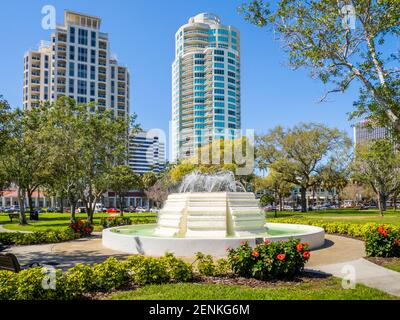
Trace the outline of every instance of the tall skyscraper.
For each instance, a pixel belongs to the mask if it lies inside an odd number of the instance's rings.
[[[196,155],[196,150],[204,144],[217,139],[235,139],[241,126],[240,75],[240,32],[232,26],[221,25],[219,16],[209,13],[201,13],[189,19],[188,23],[180,27],[175,35],[176,48],[174,61],[172,67],[172,161]]]
[[[157,129],[147,131],[143,130],[138,133],[130,133],[129,138],[129,165],[134,172],[140,174],[151,171],[155,173],[158,173],[164,169],[165,165],[165,142],[163,140]]]
[[[101,18],[90,16],[69,11],[64,11],[64,25],[58,25],[52,34],[50,42],[42,41],[38,50],[30,50],[25,54],[24,61],[23,105],[25,109],[36,107],[43,101],[53,101],[62,96],[68,96],[75,99],[79,103],[88,103],[94,101],[96,108],[101,111],[111,108],[116,116],[126,117],[129,113],[129,72],[127,68],[119,65],[117,61],[110,56],[110,47],[108,34],[100,32]]]
[[[390,139],[390,134],[389,130],[385,127],[375,125],[374,123],[367,119],[357,123],[354,127],[354,144],[355,146],[374,141],[380,139]]]

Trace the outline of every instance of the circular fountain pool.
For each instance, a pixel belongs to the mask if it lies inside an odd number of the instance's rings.
[[[225,256],[227,247],[234,248],[239,246],[242,241],[246,241],[253,246],[257,243],[267,240],[272,241],[288,240],[290,238],[299,238],[303,242],[309,242],[311,250],[324,245],[324,232],[322,228],[304,225],[269,223],[265,224],[265,215],[259,206],[259,202],[255,197],[254,193],[246,192],[244,187],[234,179],[234,175],[229,170],[211,175],[194,172],[188,175],[183,179],[179,193],[170,194],[159,214],[157,224],[145,225],[127,226],[107,229],[103,231],[103,245],[108,248],[127,253],[160,256],[170,252],[178,256],[192,256],[199,252],[216,256]]]
[[[267,223],[266,227],[268,231],[262,234],[255,234],[252,236],[229,236],[222,238],[200,237],[200,236],[188,238],[184,237],[167,237],[154,234],[157,228],[157,224],[126,226],[107,229],[103,231],[103,245],[108,248],[127,253],[134,254],[142,254],[156,256],[162,256],[167,252],[171,252],[178,256],[194,256],[197,252],[201,252],[215,256],[225,256],[227,247],[234,248],[239,246],[241,241],[248,241],[250,245],[254,246],[257,242],[267,240],[272,241],[284,241],[293,238],[301,239],[302,242],[308,242],[311,249],[315,249],[324,245],[324,231],[322,228],[306,225]]]

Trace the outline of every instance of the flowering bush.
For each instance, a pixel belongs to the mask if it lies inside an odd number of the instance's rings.
[[[104,229],[112,227],[122,226],[127,225],[131,225],[132,223],[130,217],[106,217],[101,219],[100,224]]]
[[[80,237],[85,237],[90,236],[93,231],[93,227],[89,222],[80,220],[81,219],[77,219],[76,221],[70,223],[69,227]]]
[[[263,280],[271,279],[279,277],[291,277],[299,273],[303,270],[306,261],[310,258],[309,245],[293,239],[285,242],[283,241],[269,243],[268,239],[263,243],[257,245],[253,248],[246,242],[242,242],[238,248],[234,249],[228,249],[228,262],[234,274],[246,277],[252,277]]]
[[[365,247],[367,256],[386,257],[400,257],[400,232],[389,227],[385,225],[381,225],[377,227],[371,227],[369,232],[366,233],[365,238]]]

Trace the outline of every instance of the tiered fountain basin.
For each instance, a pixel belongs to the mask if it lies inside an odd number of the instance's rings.
[[[163,209],[159,212],[158,224],[126,226],[107,229],[103,231],[103,245],[108,248],[131,254],[142,254],[154,256],[161,256],[168,252],[173,253],[177,256],[192,256],[199,252],[216,256],[226,256],[226,248],[234,248],[239,246],[241,242],[246,241],[253,246],[260,242],[267,240],[272,241],[285,241],[291,238],[296,238],[309,243],[311,250],[320,247],[324,244],[324,230],[318,227],[303,225],[272,223],[265,223],[265,218],[253,193],[245,192],[187,192],[170,194]]]

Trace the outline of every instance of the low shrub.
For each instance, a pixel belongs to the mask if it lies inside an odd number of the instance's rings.
[[[186,282],[191,280],[193,276],[193,272],[191,266],[187,263],[171,254],[167,254],[166,256],[158,258],[136,255],[132,256],[125,260],[121,261],[113,257],[109,258],[102,263],[96,264],[92,266],[79,264],[69,269],[64,273],[60,270],[55,270],[51,277],[44,267],[36,267],[23,270],[19,273],[15,273],[7,271],[0,271],[0,300],[41,300],[45,299],[58,300],[67,300],[80,298],[85,294],[99,290],[108,291],[119,288],[125,284],[130,283],[142,285],[149,284],[158,284],[172,282]],[[50,279],[53,283],[53,287],[46,281]]]
[[[69,269],[64,273],[60,283],[56,286],[60,293],[58,295],[59,299],[75,299],[92,290],[94,286],[93,283],[93,268],[89,265],[78,264]]]
[[[78,235],[80,236],[78,237],[85,237],[90,236],[93,231],[93,225],[86,221],[85,221],[78,219],[76,220],[71,222],[69,226],[70,229]]]
[[[67,241],[75,239],[80,237],[80,235],[68,229],[64,230],[44,231],[37,231],[30,233],[13,232],[7,233],[9,232],[0,233],[0,242],[4,245],[31,245],[40,244],[55,243]]]
[[[332,233],[346,235],[359,238],[365,238],[366,234],[373,228],[378,228],[380,224],[376,223],[371,223],[359,224],[355,223],[333,222],[327,222],[322,220],[312,219],[284,218],[276,218],[270,222],[285,223],[299,224],[310,225],[320,227],[324,229],[328,233]],[[395,232],[400,230],[399,226],[388,224],[386,226]]]
[[[17,299],[17,278],[16,274],[10,271],[0,270],[0,300],[13,300]]]
[[[224,276],[228,275],[231,271],[230,266],[227,260],[222,258],[216,260],[215,261],[211,255],[205,255],[199,251],[196,255],[196,268],[198,272],[202,275],[215,277]]]
[[[371,227],[369,231],[365,234],[365,247],[367,256],[382,257],[400,257],[400,232],[389,227],[385,225],[381,225],[377,227]]]
[[[96,264],[92,267],[93,273],[93,285],[94,289],[101,290],[111,290],[119,287],[126,283],[129,280],[128,271],[123,263],[114,257],[110,257],[102,263]]]
[[[191,265],[187,263],[182,260],[177,258],[171,253],[167,253],[164,257],[160,258],[160,259],[164,265],[168,275],[170,282],[186,282],[192,280],[193,276],[193,271]]]
[[[130,217],[103,217],[105,218],[101,218],[100,224],[104,229],[114,227],[127,225],[131,225],[132,223],[132,222]]]
[[[245,277],[253,277],[257,279],[264,280],[272,279],[282,277],[292,277],[302,271],[306,262],[310,256],[309,248],[308,244],[302,243],[296,239],[292,239],[288,241],[270,242],[268,240],[263,243],[256,245],[253,249],[248,242],[242,243],[237,249],[228,249],[228,262],[234,274]]]
[[[128,271],[132,282],[139,285],[152,284],[157,284],[166,283],[170,281],[171,279],[170,275],[167,270],[167,267],[163,260],[159,258],[149,257],[144,257],[140,263],[136,265]]]

